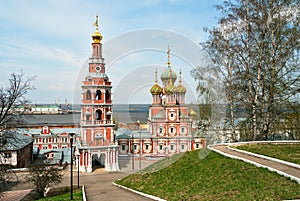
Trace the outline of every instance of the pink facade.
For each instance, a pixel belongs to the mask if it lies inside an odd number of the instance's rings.
[[[114,171],[119,169],[118,166],[117,154],[118,148],[114,141],[114,126],[112,118],[112,85],[105,71],[105,66],[104,59],[102,56],[102,43],[101,45],[102,36],[98,30],[98,22],[97,20],[96,30],[92,36],[93,41],[92,44],[92,56],[89,58],[88,73],[82,83],[81,124],[81,143],[78,144],[78,149],[80,156],[80,167],[81,171],[91,172],[95,166],[104,166],[107,171]]]
[[[155,83],[150,90],[152,97],[152,104],[149,110],[149,116],[147,124],[148,130],[146,131],[133,131],[130,136],[122,135],[117,137],[118,139],[119,149],[120,155],[133,155],[140,154],[146,157],[153,157],[166,156],[172,154],[189,151],[206,147],[206,140],[203,138],[192,133],[197,133],[192,127],[193,120],[189,115],[189,107],[185,103],[186,88],[182,85],[181,76],[181,71],[179,74],[179,85],[174,85],[177,77],[171,66],[170,59],[170,50],[168,50],[168,58],[167,67],[160,77],[163,84],[161,87],[158,83],[157,72],[155,74],[156,78]]]

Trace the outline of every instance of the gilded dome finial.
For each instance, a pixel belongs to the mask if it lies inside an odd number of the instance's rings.
[[[170,49],[168,45],[168,51],[167,52],[168,56],[168,60],[167,65],[170,66]]]
[[[95,28],[96,26],[96,30],[98,30],[98,13],[96,16],[96,21],[94,23]]]
[[[92,36],[93,42],[94,43],[100,43],[103,37],[99,32],[98,27],[98,15],[96,15],[96,20],[93,25],[96,27],[96,30]]]
[[[180,67],[179,78],[179,84],[183,83],[182,82],[182,72]]]

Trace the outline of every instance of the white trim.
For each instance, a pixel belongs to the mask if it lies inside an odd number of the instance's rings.
[[[214,148],[210,145],[208,145],[208,149],[209,149],[218,153],[227,157],[235,159],[241,160],[248,163],[252,164],[258,167],[261,167],[266,168],[271,171],[277,172],[277,173],[286,177],[288,177],[300,184],[300,178],[298,178],[294,176],[288,174],[279,170],[263,165],[247,159],[240,157],[235,156],[230,154],[225,153]]]
[[[158,201],[167,201],[165,200],[155,196],[144,193],[130,188],[114,183],[116,182],[111,183],[115,186],[120,187],[118,188],[122,188],[124,189],[132,192],[145,197]]]
[[[300,165],[286,161],[285,161],[278,159],[270,157],[267,156],[254,153],[243,150],[238,149],[230,147],[231,146],[227,146],[228,149],[238,152],[246,154],[257,157],[269,160],[280,163],[286,165],[296,168],[300,169]]]

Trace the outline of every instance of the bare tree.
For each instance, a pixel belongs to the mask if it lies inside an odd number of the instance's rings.
[[[21,72],[20,74],[14,73],[12,73],[9,79],[9,85],[6,87],[2,86],[0,89],[0,130],[2,127],[2,129],[6,126],[10,125],[9,122],[11,122],[14,117],[13,112],[13,108],[19,105],[22,105],[28,102],[25,98],[25,95],[30,91],[34,89],[33,82],[35,77],[36,76],[32,77],[25,78],[25,75]]]
[[[35,190],[39,193],[41,197],[43,197],[47,189],[48,188],[53,185],[61,183],[62,179],[62,170],[60,169],[56,166],[48,166],[44,164],[39,164],[41,165],[34,164],[30,169],[30,170],[29,174],[27,178],[27,181],[31,183],[35,186]]]
[[[221,5],[216,6],[222,16],[219,21],[217,26],[210,29],[205,29],[209,34],[209,39],[205,42],[201,44],[211,57],[214,64],[222,73],[230,112],[230,121],[232,125],[233,133],[237,122],[242,117],[246,119],[241,125],[250,130],[252,140],[256,140],[259,137],[264,139],[278,131],[278,122],[283,120],[286,116],[286,108],[298,101],[300,72],[299,51],[300,30],[299,26],[300,4],[298,0],[230,0]],[[242,115],[237,113],[238,109],[243,109]]]

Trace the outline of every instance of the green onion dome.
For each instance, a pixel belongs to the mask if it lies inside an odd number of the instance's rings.
[[[151,88],[150,90],[151,94],[156,95],[158,95],[162,93],[162,89],[158,84],[154,84]]]
[[[180,93],[185,94],[186,93],[186,89],[182,84],[178,84],[180,85],[176,87],[176,93]]]
[[[169,85],[165,87],[165,92],[168,94],[172,94],[176,92],[176,87],[174,85],[170,84]]]

